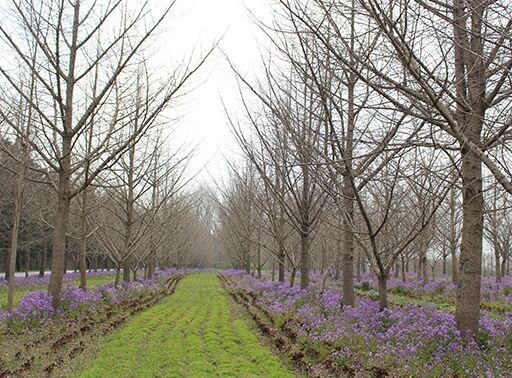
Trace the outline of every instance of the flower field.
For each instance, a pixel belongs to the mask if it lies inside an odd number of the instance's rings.
[[[67,277],[68,283],[62,294],[61,308],[55,309],[51,306],[51,298],[46,291],[39,290],[45,279],[18,279],[17,289],[26,293],[19,301],[18,305],[11,313],[0,310],[0,376],[40,376],[53,374],[86,349],[91,341],[108,334],[123,323],[134,314],[148,308],[173,291],[183,272],[172,269],[158,272],[152,280],[141,280],[122,284],[117,288],[110,282],[84,292],[73,284],[74,278],[72,274]]]
[[[323,368],[329,375],[354,374],[385,376],[406,376],[423,377],[458,376],[495,377],[507,375],[512,369],[512,315],[507,311],[510,301],[508,290],[511,281],[496,284],[484,281],[483,296],[489,308],[496,302],[500,311],[483,311],[480,323],[480,332],[475,342],[466,340],[457,331],[454,317],[449,306],[445,307],[428,304],[429,298],[436,298],[437,303],[449,303],[455,290],[447,283],[421,284],[392,282],[390,288],[394,304],[384,311],[379,311],[379,304],[371,295],[373,283],[367,279],[365,285],[359,284],[357,303],[355,307],[343,307],[341,303],[342,293],[333,283],[321,294],[319,284],[314,284],[306,291],[281,283],[257,279],[236,270],[223,273],[225,285],[235,298],[247,307],[262,330],[273,338],[275,343],[307,369]]]
[[[218,274],[224,287],[235,300],[246,309],[260,330],[288,360],[292,361],[301,372],[310,377],[353,376],[424,377],[503,377],[512,372],[512,281],[508,276],[500,284],[484,278],[482,285],[482,310],[479,333],[475,340],[464,338],[457,330],[454,317],[455,286],[445,281],[422,283],[411,278],[406,282],[392,278],[389,282],[389,309],[379,311],[375,281],[370,277],[362,277],[356,284],[357,301],[354,307],[342,305],[342,293],[338,282],[329,279],[322,292],[322,276],[312,274],[311,284],[307,291],[288,284],[272,281],[268,275],[259,280],[241,271],[229,270]],[[174,290],[182,275],[193,272],[173,270],[158,271],[153,280],[139,280],[114,287],[111,275],[90,276],[91,289],[85,292],[77,288],[76,275],[68,274],[60,308],[53,309],[49,295],[43,289],[47,283],[47,278],[30,277],[17,279],[16,290],[22,294],[14,311],[10,313],[0,309],[0,376],[40,376],[69,374],[67,368],[81,366],[77,361],[89,355],[96,342],[127,322],[135,314],[151,307]],[[184,298],[189,298],[195,291],[184,292]],[[151,356],[157,361],[160,352],[156,351]],[[171,314],[161,313],[162,319],[168,319]],[[184,299],[173,303],[178,309]],[[0,298],[5,289],[0,287]]]

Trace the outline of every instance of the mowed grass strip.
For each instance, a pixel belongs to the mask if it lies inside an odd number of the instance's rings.
[[[243,320],[235,318],[230,309],[227,295],[214,274],[198,274],[185,277],[178,286],[175,293],[164,302],[134,317],[126,326],[109,336],[88,368],[77,376],[84,377],[272,377],[290,377],[294,376],[281,362],[259,343],[257,337]]]

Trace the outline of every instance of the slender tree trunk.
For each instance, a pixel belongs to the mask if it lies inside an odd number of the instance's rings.
[[[500,255],[498,250],[496,246],[495,246],[494,250],[495,254],[495,277],[496,283],[501,283],[502,279],[501,270]]]
[[[344,176],[344,209],[345,213],[343,219],[343,282],[343,294],[342,305],[354,306],[355,302],[354,281],[354,239],[353,226],[354,204],[354,196],[349,176]],[[353,151],[351,147],[349,151]]]
[[[402,253],[401,258],[401,274],[402,282],[406,283],[406,266],[409,264],[407,263],[406,262],[405,258]]]
[[[121,266],[120,264],[116,264],[115,273],[115,277],[114,286],[116,289],[119,285],[120,281],[120,276]]]
[[[279,249],[278,260],[279,258],[278,265],[278,281],[281,282],[285,282],[285,253],[284,248],[280,245],[279,244]]]
[[[21,202],[16,201],[13,217],[13,219],[10,242],[8,258],[9,263],[7,271],[8,275],[8,292],[7,307],[7,311],[11,312],[13,308],[14,288],[14,281],[16,266],[18,233],[21,214]]]
[[[46,247],[44,248],[39,249],[38,256],[38,262],[37,260],[38,268],[38,273],[39,277],[43,277],[44,275],[44,263],[46,251]]]
[[[131,277],[131,268],[130,257],[129,257],[125,259],[122,264],[123,272],[123,281],[125,282],[129,282]]]
[[[155,254],[152,253],[149,259],[148,266],[148,270],[147,277],[148,279],[152,279],[154,275],[156,268],[156,259]]]
[[[82,199],[80,215],[80,230],[79,253],[79,260],[80,282],[80,287],[83,291],[87,291],[87,263],[86,259],[87,249],[87,236],[89,231],[88,228],[87,216],[88,196],[88,191],[87,189],[83,191],[81,200]]]
[[[381,310],[382,310],[388,307],[387,283],[387,279],[388,279],[387,275],[379,274],[377,278],[378,280],[379,305],[380,309]]]
[[[70,201],[71,203],[70,188],[70,162],[69,158],[63,158],[63,171],[59,175],[59,192],[56,216],[55,217],[55,224],[53,233],[51,274],[48,292],[52,295],[52,304],[54,308],[59,308],[61,300],[61,294],[65,269],[66,251],[66,241],[67,227],[69,223]],[[64,150],[70,152],[71,138],[70,137]]]
[[[293,287],[295,285],[295,281],[296,273],[297,271],[295,267],[294,266],[291,272],[290,279],[290,287]]]
[[[301,260],[300,271],[301,275],[300,280],[300,285],[301,289],[307,289],[309,284],[310,255],[310,235],[308,226],[303,226],[303,231],[301,234]]]
[[[426,253],[426,251],[425,250],[422,256],[422,279],[424,283],[427,283],[428,281],[428,263]]]
[[[500,272],[501,270],[502,276],[503,276],[507,275],[507,271],[506,271],[508,259],[505,255],[501,262],[501,267]]]

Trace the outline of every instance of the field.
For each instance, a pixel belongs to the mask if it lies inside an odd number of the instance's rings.
[[[153,281],[140,281],[127,283],[115,288],[109,276],[91,278],[91,287],[86,293],[73,285],[74,279],[72,275],[68,277],[70,283],[63,291],[61,308],[52,309],[50,296],[38,285],[33,285],[33,277],[24,286],[21,279],[19,289],[28,292],[19,301],[17,308],[12,313],[0,312],[0,377],[14,377],[69,376],[70,372],[79,362],[81,358],[90,354],[98,342],[131,319],[134,315],[153,306],[174,292],[176,286],[183,274],[173,269],[159,272]]]
[[[390,288],[391,306],[381,312],[375,297],[375,285],[369,279],[358,284],[356,307],[345,307],[341,305],[342,293],[336,282],[331,282],[322,293],[318,281],[313,283],[308,291],[268,280],[258,280],[241,272],[224,272],[223,279],[225,286],[236,300],[245,306],[263,331],[283,350],[307,370],[314,371],[320,367],[327,371],[326,377],[344,375],[438,377],[451,376],[502,377],[512,370],[510,356],[512,352],[512,318],[510,310],[509,280],[499,285],[486,281],[482,289],[484,300],[479,333],[475,340],[462,337],[456,328],[453,312],[453,287],[445,282],[423,283],[393,281]]]
[[[374,282],[370,276],[356,282],[357,304],[353,307],[341,306],[341,289],[338,282],[328,279],[325,291],[321,291],[321,277],[313,274],[308,291],[270,280],[269,276],[257,279],[240,271],[229,270],[216,273],[170,270],[159,273],[153,281],[137,281],[114,288],[111,275],[90,276],[90,289],[85,293],[77,288],[72,274],[63,296],[63,307],[58,312],[52,309],[42,281],[20,280],[17,290],[19,301],[14,314],[0,313],[0,376],[144,377],[149,376],[181,377],[186,376],[280,377],[293,376],[330,377],[334,376],[495,377],[506,376],[512,369],[510,357],[512,353],[512,280],[508,277],[498,284],[487,278],[482,285],[482,313],[479,333],[475,339],[466,339],[457,332],[453,315],[455,287],[446,281],[424,283],[410,279],[406,282],[392,279],[389,286],[390,308],[379,311]]]
[[[29,292],[48,289],[47,288],[49,280],[49,275],[40,278],[38,275],[33,275],[28,277],[19,277],[15,278],[16,282],[14,298],[14,304],[17,305],[22,297]],[[115,275],[111,272],[100,272],[96,273],[89,273],[87,284],[90,290],[114,281]],[[7,283],[2,279],[0,282],[0,309],[7,305]],[[79,287],[79,276],[75,273],[66,274],[66,281],[70,284]]]
[[[100,349],[91,366],[76,376],[85,377],[154,377],[159,376],[172,377],[211,376],[234,377],[283,377],[294,376],[269,351],[260,345],[255,335],[244,321],[233,316],[227,295],[221,287],[218,279],[212,274],[187,276],[180,284],[175,294],[160,304],[144,312],[136,317],[120,330],[112,334]]]

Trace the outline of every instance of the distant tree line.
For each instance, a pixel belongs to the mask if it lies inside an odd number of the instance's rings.
[[[81,271],[81,289],[87,290],[86,269],[95,264],[112,264],[119,273],[124,268],[124,281],[143,268],[149,277],[157,266],[206,264],[204,258],[196,254],[196,244],[208,238],[208,233],[199,216],[200,198],[189,200],[190,194],[182,191],[188,177],[183,172],[191,153],[165,143],[170,131],[169,112],[189,80],[202,65],[211,51],[170,69],[151,59],[150,48],[167,21],[174,4],[151,1],[138,4],[125,0],[106,1],[12,0],[0,6],[0,44],[2,51],[0,66],[0,134],[2,193],[1,209],[2,215],[0,260],[4,264],[9,282],[8,309],[12,308],[14,270],[33,267],[32,257],[39,256],[38,267],[51,270],[49,289],[55,308],[60,305],[64,271],[75,266]],[[178,218],[195,230],[193,236],[177,232]]]

